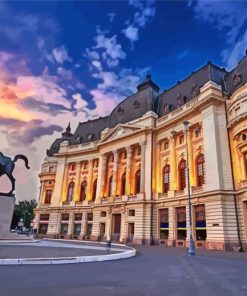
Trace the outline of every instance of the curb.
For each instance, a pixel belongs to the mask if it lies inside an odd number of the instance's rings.
[[[124,259],[136,256],[136,251],[137,250],[133,249],[122,253],[106,255],[82,256],[74,257],[68,257],[46,258],[27,258],[5,259],[0,259],[0,265],[49,265],[68,264],[85,263],[94,262],[107,261],[123,259]]]

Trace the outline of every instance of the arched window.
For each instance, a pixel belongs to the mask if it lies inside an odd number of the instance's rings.
[[[204,156],[205,155],[201,154],[197,157],[196,162],[197,179],[197,186],[202,186],[204,183],[204,165],[205,161]]]
[[[108,196],[112,196],[112,190],[113,180],[113,176],[111,175],[108,180]]]
[[[87,185],[87,181],[83,181],[81,184],[80,199],[81,202],[85,200],[86,198]]]
[[[96,197],[97,187],[97,180],[96,178],[93,182],[92,198],[92,201],[95,201]]]
[[[122,175],[121,180],[121,195],[125,195],[126,180],[126,174],[125,171]]]
[[[244,171],[245,177],[246,179],[247,177],[247,152],[244,152],[243,157],[244,165],[245,173]]]
[[[74,190],[75,185],[74,182],[70,182],[68,187],[67,196],[67,202],[69,202],[73,200]]]
[[[169,191],[170,187],[170,165],[165,165],[163,169],[163,192],[166,193]]]
[[[45,204],[50,204],[51,202],[52,190],[46,190],[45,197]]]
[[[179,184],[179,190],[184,190],[186,187],[186,162],[183,158],[179,163],[178,168]]]
[[[138,170],[135,174],[135,194],[140,193],[140,170]]]

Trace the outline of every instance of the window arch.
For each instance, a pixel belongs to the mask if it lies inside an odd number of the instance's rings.
[[[167,193],[170,189],[170,165],[165,165],[163,169],[163,193]]]
[[[73,181],[69,183],[67,194],[67,202],[69,202],[73,200],[74,190],[75,184]]]
[[[93,182],[92,198],[92,201],[95,201],[96,197],[97,187],[97,177]]]
[[[202,186],[204,183],[205,168],[204,170],[205,159],[203,154],[199,154],[196,160],[196,164],[197,180],[197,186]]]
[[[140,193],[140,170],[137,170],[135,174],[135,194]]]
[[[126,172],[124,172],[121,177],[121,195],[125,195],[126,180]]]
[[[113,187],[112,189],[113,185],[113,176],[111,175],[108,180],[108,195],[109,197],[112,196],[112,191]]]
[[[179,190],[184,190],[186,187],[186,162],[183,158],[179,163],[178,168],[179,184]]]
[[[52,191],[53,190],[46,190],[45,196],[45,200],[44,203],[46,204],[50,204],[51,203]]]
[[[86,198],[87,185],[87,181],[85,179],[81,184],[80,196],[80,200],[81,202],[85,200]]]

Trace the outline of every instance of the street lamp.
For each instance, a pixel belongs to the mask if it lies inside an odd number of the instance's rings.
[[[189,241],[189,245],[188,254],[191,256],[195,255],[195,250],[193,237],[192,230],[192,209],[191,202],[190,187],[190,183],[189,166],[188,147],[187,135],[188,131],[188,125],[191,123],[187,121],[184,121],[183,124],[185,129],[186,147],[186,162],[187,178],[188,194],[188,198],[189,216],[189,232],[190,236]]]

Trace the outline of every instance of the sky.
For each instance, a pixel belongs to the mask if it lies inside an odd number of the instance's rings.
[[[136,91],[136,87],[149,73],[162,91],[172,86],[209,61],[230,71],[245,54],[247,47],[247,1],[207,1],[203,0],[187,1],[144,1],[130,0],[123,1],[0,1],[0,151],[11,157],[21,153],[29,157],[31,170],[26,170],[21,160],[17,161],[14,175],[17,179],[16,200],[38,198],[39,183],[38,174],[49,147],[70,122],[73,133],[79,122],[107,115],[123,99]],[[8,191],[11,185],[6,176],[0,179],[0,191]]]

